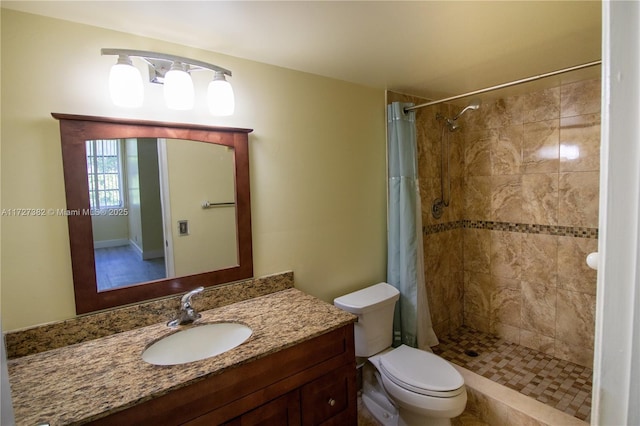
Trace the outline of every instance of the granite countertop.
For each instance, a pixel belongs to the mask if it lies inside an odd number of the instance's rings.
[[[200,313],[203,317],[194,325],[219,322],[240,322],[252,328],[253,334],[245,343],[220,355],[186,364],[170,366],[151,365],[142,360],[141,354],[145,348],[159,339],[187,326],[171,329],[163,323],[144,327],[98,339],[19,358],[9,361],[8,366],[16,424],[33,426],[39,423],[48,423],[52,426],[85,423],[176,390],[203,378],[219,374],[232,367],[249,362],[354,322],[356,317],[325,302],[294,289],[289,289]]]

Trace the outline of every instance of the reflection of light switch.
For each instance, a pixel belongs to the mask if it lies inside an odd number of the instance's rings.
[[[185,235],[189,235],[188,221],[186,220],[180,220],[182,221],[178,221],[179,231],[179,235],[183,236]]]

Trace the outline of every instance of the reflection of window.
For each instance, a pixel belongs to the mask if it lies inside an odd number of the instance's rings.
[[[107,140],[86,140],[87,163],[90,203],[91,209],[99,209],[123,207],[121,148],[121,141],[118,139],[111,139]]]

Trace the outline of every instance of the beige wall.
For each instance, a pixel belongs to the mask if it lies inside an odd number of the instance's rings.
[[[151,138],[139,138],[137,141],[138,163],[137,161],[139,183],[142,241],[142,258],[146,260],[154,258],[163,257],[164,251],[164,238],[162,212],[162,208],[160,196],[160,181],[158,155],[158,144],[157,139]]]
[[[92,217],[92,230],[95,243],[106,245],[117,244],[121,244],[125,243],[129,236],[129,229],[127,216],[114,216],[98,215]]]
[[[163,257],[164,249],[163,223],[160,196],[160,188],[157,138],[135,138],[125,140],[125,151],[127,202],[125,206],[129,213],[125,216],[128,220],[128,237],[129,243],[134,245],[144,260]]]
[[[1,33],[2,77],[1,202],[3,208],[65,208],[65,200],[58,124],[49,114],[57,112],[253,128],[250,138],[250,155],[255,277],[293,269],[297,288],[327,300],[351,290],[385,279],[386,248],[384,91],[150,39],[2,9]],[[5,331],[75,316],[66,218],[53,215],[42,217],[2,217],[1,323]],[[203,95],[196,98],[196,110],[184,112],[170,111],[163,106],[160,87],[147,85],[143,108],[128,111],[114,107],[109,100],[107,82],[109,69],[116,58],[99,56],[102,47],[118,47],[171,53],[217,64],[233,70],[232,82],[236,96],[236,114],[226,119],[209,116]],[[193,78],[200,94],[211,76],[200,74]],[[145,67],[138,63],[145,76]]]

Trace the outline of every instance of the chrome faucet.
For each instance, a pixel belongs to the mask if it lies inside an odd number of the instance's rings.
[[[204,290],[204,287],[199,287],[195,289],[190,291],[184,295],[181,299],[179,312],[176,318],[172,320],[167,323],[168,326],[173,327],[180,325],[188,324],[193,322],[202,316],[194,310],[191,304],[191,300],[194,295],[200,293]]]

